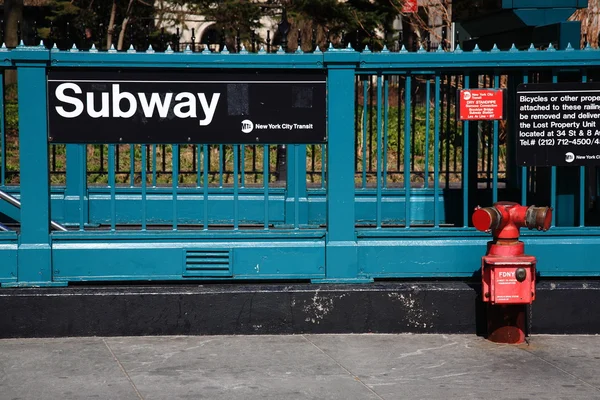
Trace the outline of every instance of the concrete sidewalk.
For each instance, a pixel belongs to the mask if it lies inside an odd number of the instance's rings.
[[[481,338],[467,335],[364,335],[227,336],[79,338],[57,339],[0,339],[0,400],[51,399],[357,399],[600,399],[600,336],[534,336],[528,346],[495,345]]]

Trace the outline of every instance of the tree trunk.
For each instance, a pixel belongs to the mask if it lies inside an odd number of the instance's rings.
[[[16,47],[18,44],[18,33],[17,35],[18,25],[19,21],[21,21],[23,16],[23,0],[6,0],[4,8],[5,8],[5,26],[4,28],[5,36],[4,40],[8,48],[9,47]]]
[[[123,46],[124,39],[128,22],[132,12],[133,6],[135,0],[130,0],[129,3],[126,14],[122,22],[121,29],[118,40],[117,50],[122,50]]]
[[[113,41],[114,28],[116,15],[117,7],[116,0],[113,0],[109,23],[107,33],[107,49],[110,49],[111,46]]]
[[[6,46],[12,48],[17,46],[19,41],[18,34],[18,23],[22,20],[23,14],[23,0],[6,0],[4,5],[5,13],[5,25],[4,30],[5,34],[4,39]],[[7,70],[5,73],[5,84],[12,84],[16,83],[16,70]]]

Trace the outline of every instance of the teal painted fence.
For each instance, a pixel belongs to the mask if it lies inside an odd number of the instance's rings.
[[[13,87],[3,87],[2,106],[6,117],[18,106],[18,128],[12,120],[2,119],[0,189],[21,201],[20,209],[0,199],[0,221],[8,228],[0,231],[0,285],[5,286],[47,286],[89,281],[308,280],[315,282],[369,282],[382,278],[472,277],[477,274],[488,237],[470,227],[470,213],[477,204],[489,205],[498,200],[513,200],[525,204],[550,205],[556,210],[552,230],[546,233],[523,232],[528,252],[537,256],[540,276],[600,276],[600,265],[594,256],[600,242],[599,178],[596,167],[516,167],[514,148],[514,92],[520,82],[597,81],[600,77],[600,51],[592,48],[496,51],[376,52],[332,48],[311,53],[235,53],[58,51],[38,46],[13,49],[0,51],[0,67],[4,71],[16,69],[18,80],[16,96]],[[50,68],[192,70],[202,75],[225,70],[325,70],[327,74],[328,139],[326,144],[288,145],[208,145],[200,143],[181,145],[56,145],[48,142],[46,79]],[[508,89],[509,115],[505,122],[461,122],[455,116],[457,89],[487,87]],[[64,231],[50,229],[50,219],[68,228]]]

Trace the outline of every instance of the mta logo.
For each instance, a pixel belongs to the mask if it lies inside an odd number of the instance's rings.
[[[565,154],[565,161],[569,163],[573,162],[575,159],[575,155],[571,152],[569,152]]]
[[[252,121],[246,119],[242,121],[242,125],[241,129],[243,133],[250,133],[254,129],[254,125]]]

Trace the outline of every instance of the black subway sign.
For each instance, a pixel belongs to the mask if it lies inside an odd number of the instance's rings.
[[[518,86],[516,96],[517,111],[516,132],[517,164],[527,166],[600,165],[600,83],[565,83],[545,84],[522,84]]]
[[[326,76],[321,72],[270,73],[266,72],[219,72],[209,71],[179,72],[119,71],[113,70],[91,72],[80,70],[51,71],[48,76],[49,141],[56,143],[233,143],[237,144],[264,143],[322,143],[326,141]]]

